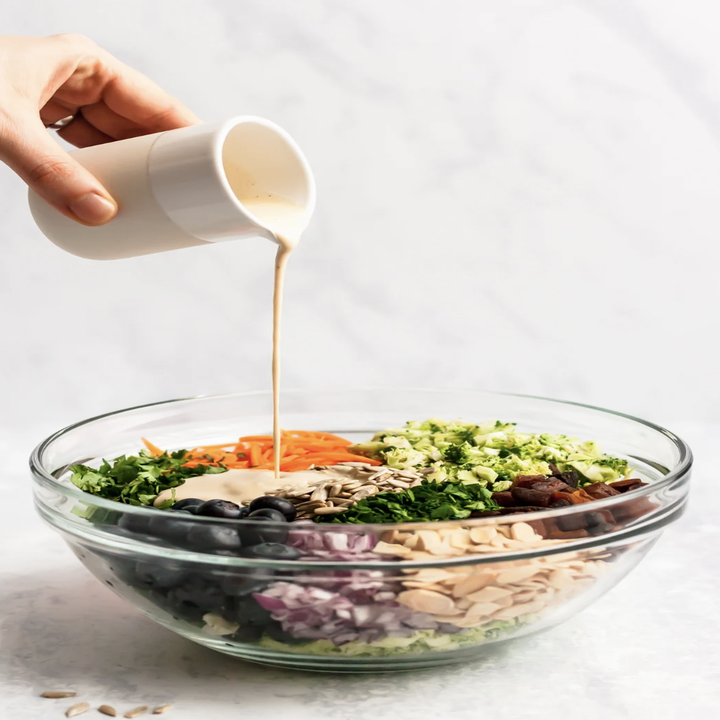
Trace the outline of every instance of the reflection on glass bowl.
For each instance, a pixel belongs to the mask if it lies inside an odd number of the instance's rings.
[[[248,521],[164,514],[160,510],[123,505],[83,493],[69,482],[68,466],[80,462],[89,464],[137,451],[141,435],[168,449],[214,444],[241,435],[267,431],[271,423],[271,399],[268,393],[249,393],[175,401],[121,411],[75,424],[40,443],[31,458],[36,507],[96,577],[155,621],[196,642],[228,654],[263,663],[329,671],[378,671],[424,667],[462,661],[479,655],[486,646],[556,625],[583,609],[619,582],[644,557],[665,526],[683,514],[692,460],[688,445],[667,430],[631,417],[586,406],[536,398],[470,391],[380,390],[288,391],[283,395],[284,425],[293,429],[329,431],[360,442],[382,428],[398,426],[410,419],[441,417],[477,422],[492,419],[516,422],[523,431],[561,433],[598,441],[606,452],[631,460],[635,475],[649,484],[641,489],[583,505],[538,512],[446,522],[370,525],[317,524],[310,522],[254,524]],[[214,541],[232,536],[232,546]]]

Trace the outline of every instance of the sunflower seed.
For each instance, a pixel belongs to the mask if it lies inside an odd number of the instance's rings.
[[[55,699],[74,697],[77,696],[77,692],[73,691],[44,691],[41,695],[41,697]]]
[[[115,709],[109,705],[103,704],[98,707],[99,712],[109,716],[116,717],[117,713]]]
[[[125,713],[124,716],[126,718],[134,718],[146,713],[148,710],[148,706],[139,706],[132,709]]]
[[[157,707],[153,710],[153,714],[162,714],[172,709],[173,705],[171,704],[166,704]]]
[[[343,462],[337,464],[346,467],[361,468],[369,468],[374,467],[369,464],[361,462]]]
[[[68,718],[77,716],[86,712],[90,709],[90,705],[86,702],[81,702],[73,705],[66,710],[65,714]]]
[[[351,496],[350,500],[356,502],[364,498],[374,494],[378,492],[378,487],[370,485],[361,488],[355,493]]]
[[[339,495],[342,490],[342,486],[343,487],[341,483],[335,483],[330,487],[329,494],[328,492],[329,497],[334,497],[338,495]]]
[[[328,496],[328,492],[324,484],[316,488],[310,497],[310,501],[317,501],[324,502]]]
[[[299,504],[295,507],[299,509],[304,509],[310,507],[317,506],[321,506],[326,505],[324,501],[315,500],[317,501],[307,501]]]
[[[315,509],[315,514],[318,515],[336,514],[340,513],[345,512],[347,508],[343,507],[323,507]]]
[[[411,486],[409,483],[401,480],[392,479],[387,480],[387,484],[393,487],[401,489],[406,489]]]
[[[395,472],[396,477],[408,479],[413,480],[418,478],[417,473],[410,471],[404,470],[400,470]]]

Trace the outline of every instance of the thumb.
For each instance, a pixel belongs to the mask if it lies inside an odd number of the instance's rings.
[[[117,205],[108,192],[91,173],[84,168],[57,144],[47,131],[39,119],[32,118],[4,130],[0,139],[0,156],[36,193],[69,218],[89,226],[101,225],[112,219],[117,211]]]

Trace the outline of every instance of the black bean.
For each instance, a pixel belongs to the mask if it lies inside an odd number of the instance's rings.
[[[288,530],[286,522],[281,524],[265,516],[249,516],[240,523],[239,533],[243,547],[248,547],[262,543],[282,543],[287,539]]]
[[[289,522],[293,521],[296,516],[296,509],[292,502],[286,499],[273,496],[262,496],[253,500],[250,504],[249,509],[251,513],[257,510],[264,509],[273,509],[281,512]]]
[[[153,536],[164,539],[176,544],[184,544],[188,533],[193,524],[192,515],[189,511],[183,510],[178,511],[166,512],[158,512],[157,516],[151,519],[148,531]]]
[[[149,514],[137,514],[127,512],[118,520],[118,527],[119,527],[132,533],[148,533],[152,516]]]
[[[191,549],[203,551],[214,550],[239,550],[241,546],[240,539],[236,528],[229,526],[221,526],[197,522],[187,531],[187,544]]]
[[[219,499],[213,499],[202,503],[197,509],[197,514],[203,516],[214,517],[228,519],[239,519],[241,515],[241,509],[239,505],[230,501]]]
[[[249,597],[252,593],[261,591],[267,587],[273,580],[275,576],[274,571],[263,568],[252,568],[240,572],[225,576],[222,580],[222,589],[227,595],[239,598],[244,598]]]
[[[181,510],[185,509],[195,513],[195,509],[201,505],[205,502],[201,499],[195,498],[183,498],[175,503],[172,507],[173,510]]]
[[[251,643],[258,642],[262,637],[264,633],[264,627],[259,625],[241,625],[232,637],[231,639],[236,642],[245,643]]]
[[[264,517],[277,522],[287,522],[286,516],[280,510],[269,508],[262,508],[250,512],[248,517],[251,518],[260,517]]]
[[[281,543],[262,543],[242,549],[241,555],[245,557],[251,558],[273,560],[296,560],[302,555],[297,549],[289,547]]]
[[[235,608],[236,619],[241,625],[260,626],[264,626],[272,622],[271,613],[263,608],[254,598],[250,597],[236,599]]]
[[[163,564],[159,562],[147,561],[139,561],[134,568],[134,586],[140,588],[170,588],[178,585],[183,582],[187,575],[185,571],[177,565],[173,563],[167,563]]]

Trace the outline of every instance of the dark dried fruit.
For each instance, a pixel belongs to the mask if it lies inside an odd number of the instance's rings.
[[[601,482],[597,482],[586,486],[582,489],[585,493],[594,499],[597,500],[612,496],[619,495],[620,491],[611,487],[607,483]]]
[[[545,508],[549,506],[553,496],[553,492],[538,490],[526,487],[513,487],[511,491],[512,496],[516,503],[522,505],[530,505],[539,506]]]
[[[638,489],[647,485],[648,484],[636,478],[626,479],[609,483],[608,485],[621,493],[632,491]]]
[[[562,472],[553,464],[549,465],[553,477],[557,478],[564,482],[572,488],[577,488],[579,484],[579,476],[576,470],[572,469],[570,471]]]
[[[501,492],[496,492],[492,494],[492,499],[496,502],[502,507],[512,507],[517,505],[517,503],[513,497],[511,491],[503,491]]]

